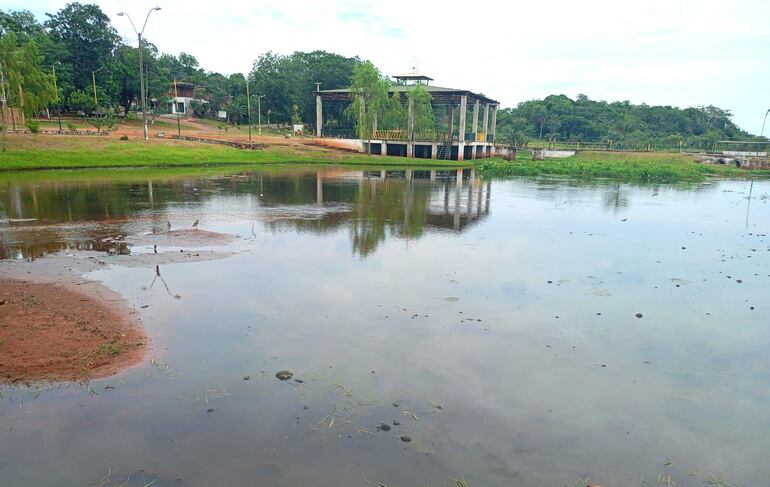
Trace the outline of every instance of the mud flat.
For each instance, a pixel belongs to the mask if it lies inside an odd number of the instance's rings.
[[[234,253],[225,251],[167,251],[161,248],[156,254],[114,255],[107,252],[83,251],[62,252],[32,261],[0,261],[0,383],[27,383],[43,381],[79,381],[109,376],[141,362],[150,345],[136,310],[131,309],[122,296],[98,282],[84,277],[90,272],[112,265],[131,267],[157,267],[164,265],[226,258]],[[181,230],[157,235],[145,235],[127,239],[144,245],[155,243],[177,246],[231,243],[233,236],[198,230]]]

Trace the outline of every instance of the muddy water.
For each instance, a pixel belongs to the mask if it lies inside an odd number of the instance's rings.
[[[0,181],[0,249],[5,259],[39,258],[52,251],[65,253],[113,238],[188,227],[198,218],[201,229],[238,235],[223,247],[235,254],[221,259],[161,266],[162,284],[152,267],[109,265],[88,275],[124,295],[141,316],[153,343],[147,364],[114,377],[80,384],[3,388],[0,404],[0,483],[4,486],[97,484],[111,471],[105,484],[210,486],[221,485],[405,486],[455,484],[462,478],[471,486],[560,486],[587,482],[621,486],[698,484],[709,475],[742,485],[766,485],[770,479],[769,320],[767,298],[770,285],[770,182],[747,183],[717,181],[681,188],[546,179],[489,181],[440,172],[432,182],[428,176],[374,171],[294,169],[202,176],[137,173],[119,178],[56,175]],[[278,381],[276,371],[292,370],[293,380]],[[126,250],[136,254],[152,250],[139,242]],[[180,250],[171,240],[157,247],[160,252]]]

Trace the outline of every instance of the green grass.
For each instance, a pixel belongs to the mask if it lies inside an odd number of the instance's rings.
[[[744,170],[729,166],[698,163],[691,155],[674,153],[643,153],[597,152],[578,152],[574,157],[559,159],[548,159],[540,161],[533,160],[529,152],[517,154],[517,159],[511,162],[496,158],[480,162],[477,167],[480,174],[486,176],[521,176],[556,175],[589,178],[606,178],[637,182],[646,182],[669,183],[687,181],[695,182],[704,180],[707,176],[732,177],[770,177],[770,171]]]
[[[309,164],[410,165],[407,159],[396,157],[370,156],[363,154],[346,153],[303,146],[286,146],[278,145],[260,150],[244,150],[223,146],[171,140],[152,140],[148,142],[135,138],[123,142],[115,137],[84,136],[80,137],[52,136],[10,135],[8,152],[0,153],[0,171],[11,171],[47,169],[115,168],[142,167],[185,167],[215,165],[240,165],[302,163]],[[448,167],[463,165],[452,161],[419,160],[419,166]]]

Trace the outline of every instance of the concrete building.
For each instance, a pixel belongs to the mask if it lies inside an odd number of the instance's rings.
[[[207,100],[195,98],[194,91],[195,85],[191,83],[180,82],[176,82],[176,86],[172,83],[169,94],[170,98],[168,101],[169,107],[169,113],[174,115],[179,114],[183,116],[188,116],[193,114],[191,103],[195,101],[202,103],[207,103]]]
[[[316,90],[316,136],[321,144],[352,149],[377,154],[432,159],[456,160],[461,161],[493,156],[495,152],[496,117],[499,104],[496,100],[468,90],[438,87],[430,85],[432,78],[415,73],[394,76],[396,81],[389,90],[389,96],[398,96],[407,107],[407,126],[396,130],[378,130],[375,117],[371,141],[363,141],[357,138],[352,128],[343,126],[341,105],[346,106],[352,102],[354,94],[350,88],[321,90]],[[407,96],[408,91],[418,84],[423,86],[432,97],[431,105],[436,119],[436,130],[422,133],[414,131],[414,109]],[[324,115],[332,113],[336,118],[333,124],[325,123]]]

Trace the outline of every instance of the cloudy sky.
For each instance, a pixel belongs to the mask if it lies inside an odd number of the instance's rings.
[[[128,20],[115,15],[125,9],[138,24],[152,5],[163,7],[151,17],[145,35],[164,52],[194,54],[204,68],[225,73],[247,72],[256,57],[267,50],[283,53],[320,49],[372,60],[387,75],[406,71],[415,63],[421,72],[435,78],[436,85],[476,90],[501,101],[504,107],[557,92],[573,97],[581,92],[592,98],[685,107],[712,104],[732,111],[739,126],[758,134],[770,102],[770,0],[653,0],[647,1],[565,0],[533,1],[509,0],[476,0],[467,2],[399,0],[280,0],[96,0],[125,39],[136,42]],[[43,19],[45,12],[55,12],[68,2],[61,0],[2,0],[3,9],[28,8]]]

